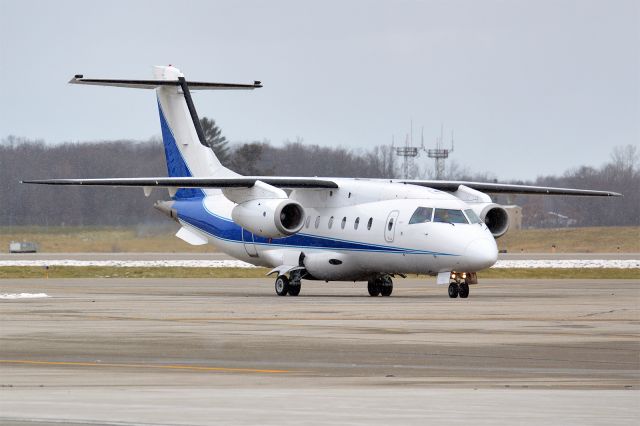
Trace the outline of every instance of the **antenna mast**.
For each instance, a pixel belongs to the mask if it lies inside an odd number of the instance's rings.
[[[405,180],[411,178],[410,174],[413,170],[413,159],[419,155],[419,151],[425,151],[428,157],[435,159],[435,164],[436,180],[443,180],[445,169],[445,161],[448,157],[450,153],[454,151],[453,129],[451,132],[451,149],[443,148],[444,131],[442,123],[440,136],[436,140],[436,145],[435,149],[426,149],[424,142],[424,125],[421,129],[421,133],[420,148],[413,146],[413,122],[411,119],[410,126],[410,132],[406,134],[404,146],[395,147],[395,151],[397,156],[403,157],[403,176]],[[392,135],[392,148],[394,139]]]
[[[451,133],[451,149],[446,149],[442,148],[443,144],[443,125],[441,125],[441,133],[440,137],[436,139],[436,149],[428,149],[427,152],[428,157],[434,159],[435,163],[436,180],[442,180],[444,176],[445,166],[445,161],[448,157],[450,153],[454,151],[453,130]]]

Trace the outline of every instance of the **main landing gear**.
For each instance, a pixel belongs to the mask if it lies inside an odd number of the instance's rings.
[[[293,271],[291,275],[290,279],[283,275],[278,276],[275,282],[275,291],[278,296],[285,296],[288,294],[291,296],[298,296],[301,290],[301,279],[300,275],[297,271]]]
[[[368,281],[368,291],[369,295],[374,297],[379,295],[384,296],[391,296],[393,289],[393,283],[392,279],[389,275],[385,275],[374,278]]]
[[[476,273],[460,273],[452,272],[451,274],[449,287],[448,288],[448,294],[450,298],[457,298],[458,296],[461,298],[468,298],[469,294],[469,284],[472,283],[474,284],[477,283],[477,277]]]

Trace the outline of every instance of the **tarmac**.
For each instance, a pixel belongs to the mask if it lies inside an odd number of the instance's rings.
[[[508,424],[638,424],[640,414],[640,280],[487,280],[472,288],[469,299],[448,299],[445,286],[436,286],[433,279],[397,279],[392,297],[368,297],[364,283],[325,283],[304,281],[300,297],[276,297],[271,279],[25,279],[0,281],[0,293],[47,293],[47,298],[0,300],[0,424],[32,425],[86,424],[103,425],[158,424],[166,425],[249,424]]]

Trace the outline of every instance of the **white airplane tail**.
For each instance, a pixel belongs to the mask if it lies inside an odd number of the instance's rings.
[[[76,75],[69,83],[151,89],[156,89],[162,134],[168,173],[168,177],[210,177],[214,178],[237,177],[238,174],[223,166],[210,148],[205,145],[205,139],[195,107],[192,100],[190,91],[205,89],[211,90],[252,89],[262,87],[258,80],[252,84],[236,84],[195,82],[187,81],[179,69],[169,66],[154,66],[154,79],[146,80],[85,79],[82,75]],[[174,198],[187,198],[200,197],[204,194],[202,189],[184,188],[177,191]]]
[[[155,66],[154,71],[155,80],[178,81],[184,84],[186,88],[180,86],[160,86],[156,89],[160,119],[168,173],[169,177],[224,177],[237,176],[237,174],[222,165],[211,149],[203,144],[204,138],[187,84],[182,73],[177,68],[170,66]]]

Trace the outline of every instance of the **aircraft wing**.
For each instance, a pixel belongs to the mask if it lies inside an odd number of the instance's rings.
[[[517,194],[532,195],[536,194],[545,195],[595,196],[622,196],[622,194],[608,191],[579,189],[537,186],[508,184],[461,181],[422,180],[421,180],[399,180],[403,183],[427,187],[443,191],[452,192],[458,191],[460,184],[476,190],[487,193],[500,194]]]
[[[289,177],[246,176],[239,177],[212,178],[204,177],[153,177],[131,178],[78,179],[25,180],[21,183],[56,185],[107,186],[124,187],[140,187],[195,188],[252,188],[257,180],[278,188],[291,189],[331,189],[340,187],[333,178]],[[420,180],[392,180],[395,182],[427,187],[443,191],[454,192],[462,185],[483,192],[497,194],[503,194],[592,196],[621,196],[622,194],[609,191],[523,185],[462,181]]]
[[[58,179],[36,180],[24,180],[20,183],[55,185],[107,186],[124,187],[146,187],[189,188],[252,188],[257,180],[278,188],[292,189],[305,188],[309,189],[338,188],[338,184],[330,179],[298,177],[278,177],[244,176],[242,177],[217,178],[197,177],[162,177],[83,179]]]

